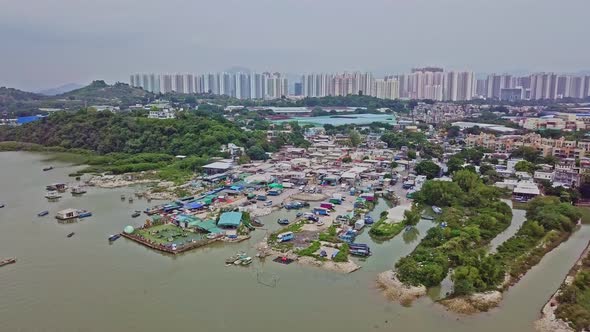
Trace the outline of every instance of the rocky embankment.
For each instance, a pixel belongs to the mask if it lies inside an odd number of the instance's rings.
[[[388,270],[379,274],[377,278],[377,285],[390,300],[399,302],[403,305],[410,305],[415,300],[425,295],[426,295],[427,290],[425,286],[411,286],[405,285],[400,281],[392,270]]]
[[[473,314],[490,310],[490,309],[498,306],[503,297],[501,291],[488,291],[490,292],[479,293],[475,293],[468,296],[460,296],[441,300],[440,303],[452,312],[462,314]]]

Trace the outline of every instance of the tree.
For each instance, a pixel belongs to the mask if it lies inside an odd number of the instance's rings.
[[[521,158],[522,158],[532,163],[536,163],[539,160],[540,156],[540,152],[535,149],[535,148],[527,146],[523,146],[514,151],[511,155],[512,157]]]
[[[447,131],[447,138],[454,138],[458,137],[461,131],[460,127],[456,126],[451,126]]]
[[[247,155],[253,160],[266,160],[268,157],[264,150],[261,146],[257,145],[254,146],[247,150]]]
[[[478,175],[473,172],[466,170],[460,170],[454,174],[453,178],[453,182],[457,183],[462,190],[466,192],[469,192],[473,190],[482,183]]]
[[[432,161],[428,160],[425,160],[418,163],[415,168],[416,173],[420,175],[425,175],[428,179],[432,179],[438,176],[440,172],[440,168],[437,164]]]
[[[416,151],[412,150],[409,150],[407,153],[407,157],[410,159],[415,159],[416,157]]]
[[[463,169],[463,166],[465,162],[464,159],[461,158],[457,156],[452,156],[447,163],[448,173],[452,174],[459,170]]]
[[[534,163],[524,160],[522,160],[515,164],[515,170],[519,172],[526,172],[530,174],[532,174],[534,173],[536,169],[536,165]]]
[[[349,135],[351,146],[356,147],[361,143],[361,137],[358,131],[356,130],[350,130]]]
[[[404,211],[404,216],[403,221],[402,221],[405,226],[410,226],[412,227],[417,225],[421,218],[420,211],[419,207],[417,205],[413,205],[411,209],[409,210]]]

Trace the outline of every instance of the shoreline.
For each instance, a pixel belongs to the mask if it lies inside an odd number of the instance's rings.
[[[587,245],[572,267],[569,271],[556,291],[551,296],[540,311],[540,318],[533,322],[536,330],[542,332],[571,332],[576,331],[570,327],[568,323],[556,317],[555,312],[559,305],[559,301],[557,299],[563,286],[571,284],[581,265],[583,259],[587,257],[590,253],[590,240]]]
[[[404,285],[397,277],[393,270],[389,270],[378,274],[376,282],[378,288],[382,290],[384,294],[389,300],[398,302],[404,306],[410,306],[412,302],[427,294],[427,289],[424,285],[418,286],[412,286]]]

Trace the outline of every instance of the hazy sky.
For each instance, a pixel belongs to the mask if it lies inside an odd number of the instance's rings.
[[[529,71],[548,71],[571,72],[590,69],[590,0],[206,0],[0,0],[0,85],[28,89],[48,88],[71,82],[85,83],[95,79],[127,81],[131,72],[192,72],[219,71],[234,66],[294,73],[318,71],[368,70],[378,74],[402,72],[419,65],[439,65],[449,69],[466,69],[478,72]]]

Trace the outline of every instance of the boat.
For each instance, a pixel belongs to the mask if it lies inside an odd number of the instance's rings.
[[[252,258],[248,256],[249,257],[243,257],[245,258],[241,259],[241,265],[248,265],[252,263]]]
[[[45,195],[46,198],[51,200],[54,199],[58,199],[62,197],[57,191],[48,191]]]
[[[238,259],[244,255],[243,253],[238,253],[236,254],[231,256],[225,260],[225,263],[229,265],[230,264],[234,264]]]
[[[324,222],[322,221],[318,221],[317,224],[319,226],[323,226],[324,224]]]
[[[76,233],[72,232],[68,234],[67,237],[70,238]]]
[[[432,208],[432,209],[436,214],[440,214],[442,213],[442,209],[439,207],[433,205]]]
[[[45,216],[49,214],[49,211],[45,210],[43,211],[42,211],[37,214],[39,218],[40,217]]]
[[[252,221],[252,225],[256,227],[263,227],[264,225],[261,221],[260,219],[256,218],[255,217]]]
[[[51,166],[43,168],[43,171],[49,171],[53,169],[53,166]]]
[[[71,190],[72,195],[81,195],[86,193],[87,191],[81,187],[73,187]]]
[[[289,224],[289,220],[285,218],[281,219],[280,217],[277,221],[279,224],[283,225],[287,225]]]
[[[123,202],[126,198],[125,195],[121,195],[121,199]]]
[[[134,212],[131,216],[134,218],[138,217],[142,214],[141,213],[136,211],[137,212]]]
[[[434,220],[434,217],[429,215],[422,215],[421,218],[427,220]]]
[[[119,234],[113,234],[115,235],[110,235],[108,238],[109,242],[111,242],[115,241],[119,238],[120,238],[121,235]]]
[[[56,217],[59,220],[65,221],[68,220],[76,219],[79,217],[79,213],[78,210],[72,209],[63,209],[65,210],[58,211]]]
[[[366,215],[364,219],[366,225],[367,224],[372,224],[374,223],[374,219],[369,215]]]
[[[8,258],[0,261],[0,266],[2,266],[14,263],[16,262],[16,258]]]
[[[90,211],[84,210],[78,210],[78,217],[80,218],[84,218],[92,216],[92,213]]]
[[[66,184],[64,183],[56,183],[54,184],[53,184],[46,186],[46,190],[48,191],[52,191],[65,192],[67,189],[68,188]]]
[[[5,204],[1,203],[0,204],[0,208],[4,208],[5,206]]]
[[[298,212],[296,215],[297,219],[298,218],[303,216],[303,213],[302,212]]]
[[[133,202],[133,197],[130,196],[128,199],[128,202],[131,203]]]

